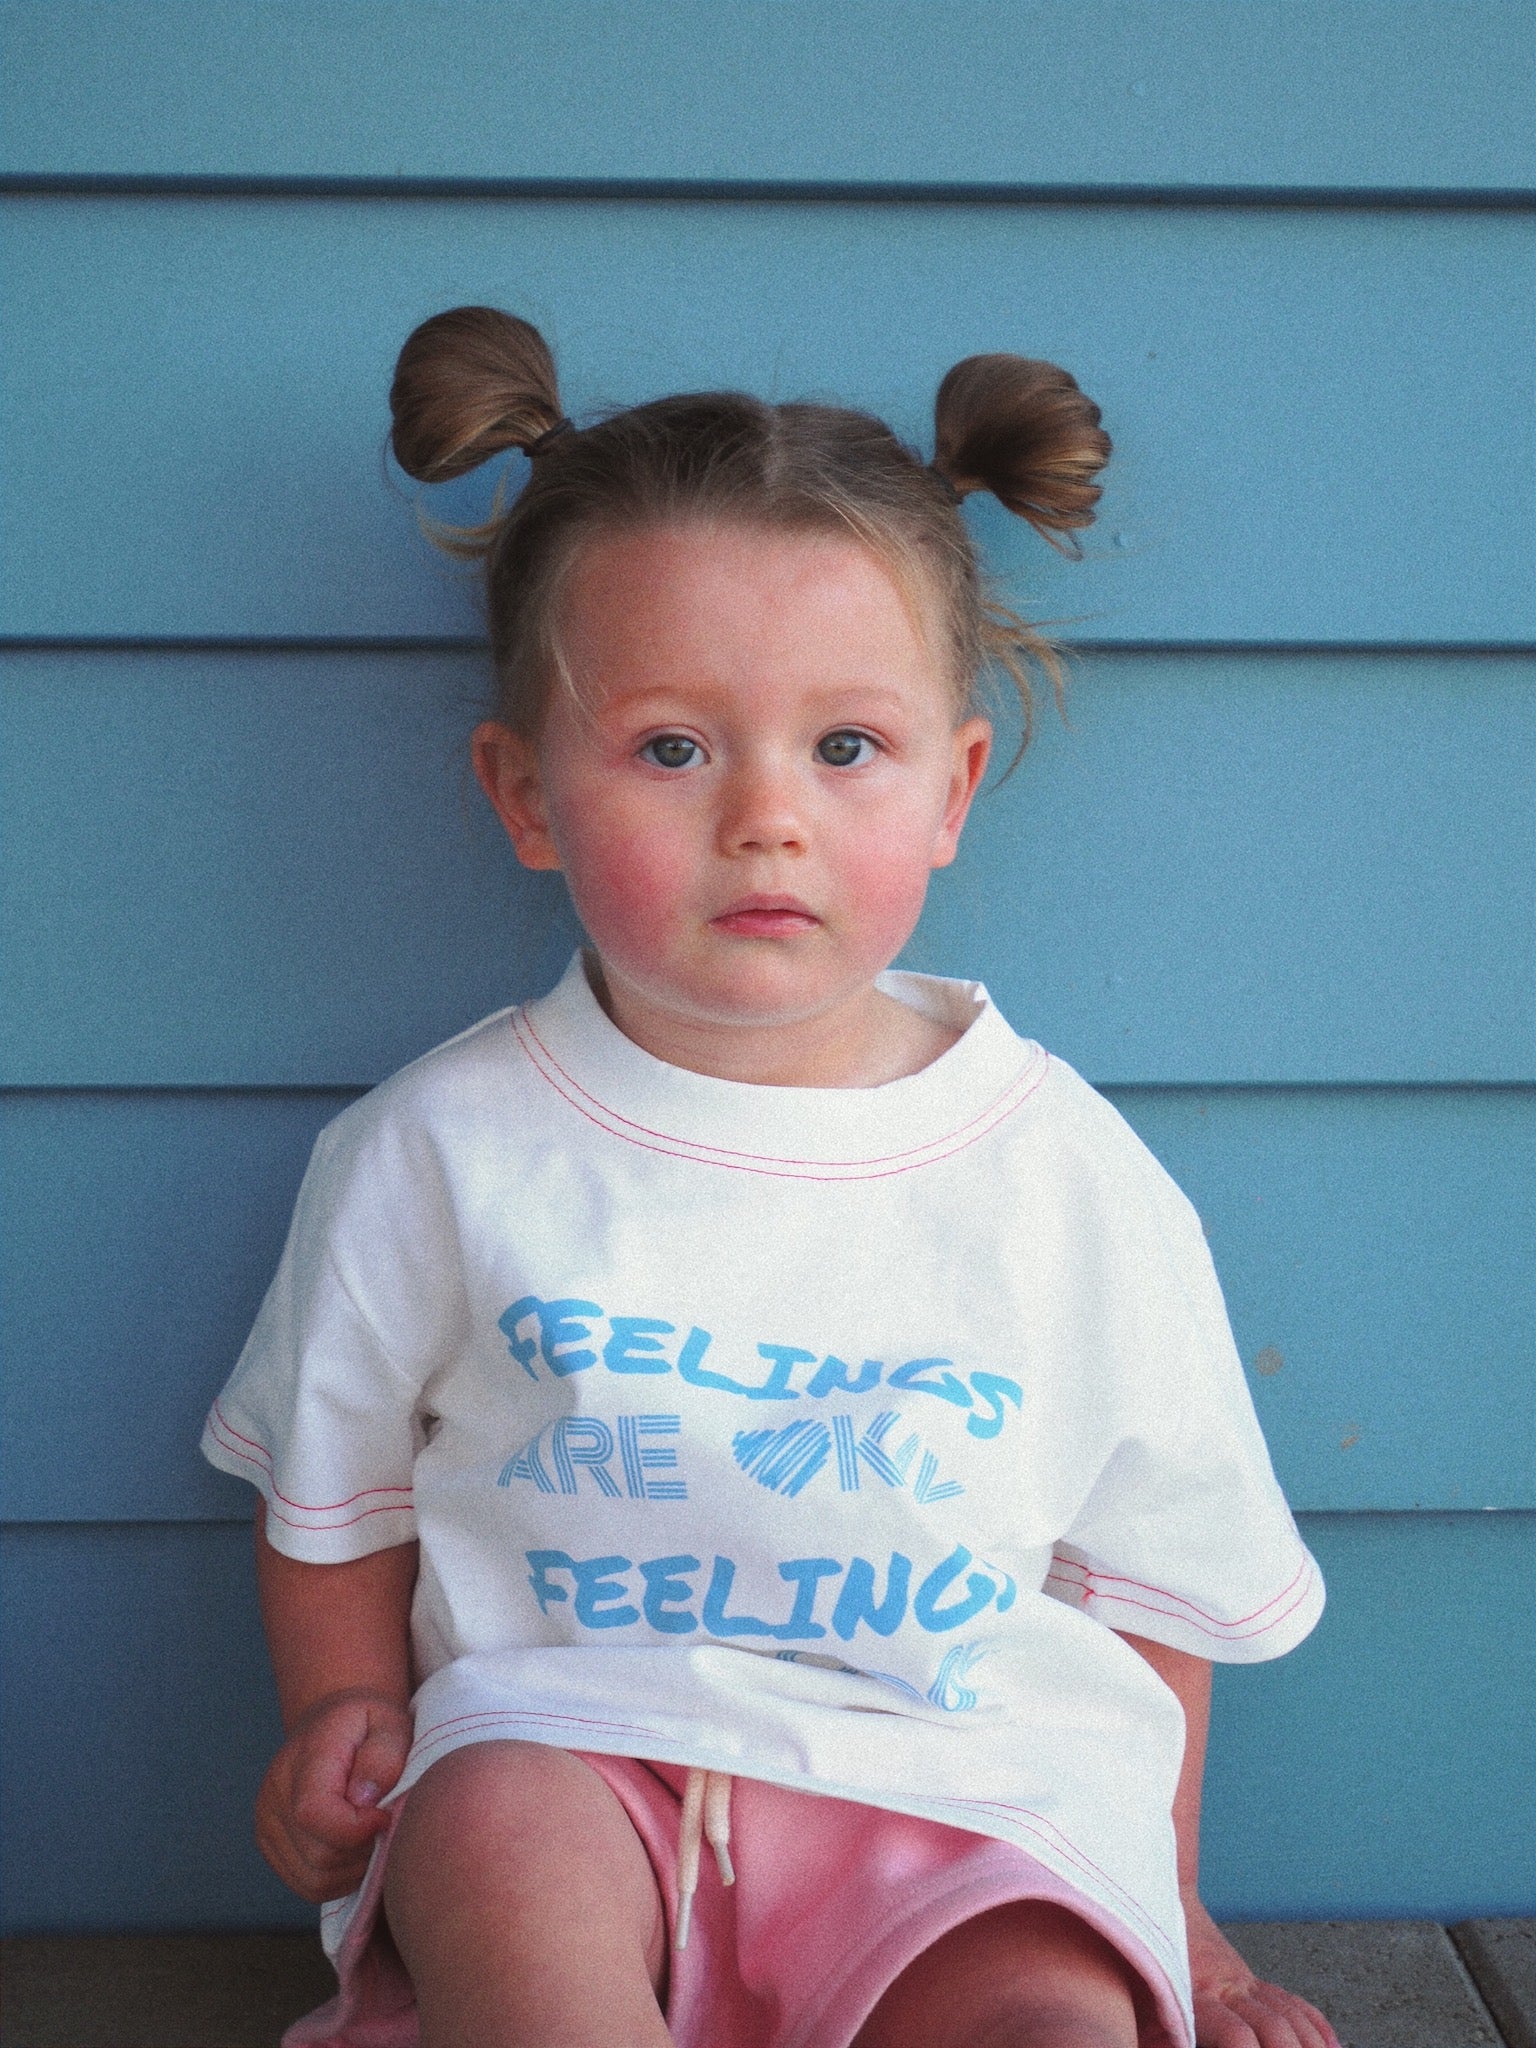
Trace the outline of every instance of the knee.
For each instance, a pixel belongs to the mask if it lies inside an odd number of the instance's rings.
[[[949,1932],[911,1965],[884,1998],[858,2040],[857,2048],[1046,2048],[1135,2048],[1138,2029],[1128,1968],[1106,1941],[1068,1910],[1043,1902],[1023,1902],[989,1911]]]
[[[961,2048],[1133,2048],[1139,2034],[1129,1967],[1102,1937],[1066,1909],[1034,1902],[1017,1908],[1001,1910],[984,1929],[976,1981],[982,1992]]]
[[[465,1745],[434,1762],[413,1786],[405,1802],[390,1856],[391,1873],[425,1858],[428,1867],[461,1860],[467,1853],[485,1854],[495,1842],[503,1854],[514,1854],[531,1839],[547,1840],[574,1802],[579,1806],[591,1775],[577,1758],[536,1743],[496,1740]]]
[[[665,1959],[665,1919],[648,1856],[622,1807],[601,1777],[576,1755],[533,1742],[487,1741],[465,1746],[436,1761],[413,1786],[405,1802],[384,1873],[385,1915],[412,1977],[452,1978],[464,1959],[507,1952],[513,1929],[520,1969],[585,1949],[643,1963],[646,1983],[659,1982]]]
[[[1085,2013],[1077,2002],[1056,2000],[1048,1996],[1037,1998],[1026,1995],[1004,2000],[980,2025],[969,2030],[957,2048],[1124,2048],[1137,2037],[1133,2026],[1128,2036],[1124,2017]]]
[[[526,1782],[572,1761],[565,1753],[534,1743],[516,1740],[487,1740],[473,1742],[452,1750],[428,1767],[412,1790],[413,1799],[431,1787],[432,1797],[495,1796],[501,1788]]]

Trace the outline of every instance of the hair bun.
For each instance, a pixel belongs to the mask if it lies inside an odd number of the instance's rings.
[[[935,402],[936,450],[934,467],[963,495],[977,489],[988,489],[1011,511],[1029,521],[1050,543],[1076,553],[1075,543],[1058,538],[1091,525],[1102,487],[1094,480],[1109,458],[1113,444],[1100,427],[1100,410],[1068,372],[1051,363],[1003,353],[970,356],[954,366],[942,380]]]
[[[403,470],[420,481],[436,482],[458,477],[510,447],[526,448],[562,420],[554,360],[541,334],[528,322],[492,307],[467,306],[440,313],[416,327],[401,349],[390,392],[393,451]]]

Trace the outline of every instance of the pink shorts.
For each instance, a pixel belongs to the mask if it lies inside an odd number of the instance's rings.
[[[725,1888],[706,1848],[688,1945],[670,1958],[666,2019],[677,2048],[847,2048],[882,1995],[913,1960],[949,1930],[980,1913],[1012,1901],[1043,1900],[1063,1905],[1099,1931],[1125,1957],[1139,1980],[1140,2048],[1190,2048],[1174,1988],[1148,1948],[1101,1908],[1017,1846],[924,1819],[740,1777],[732,1789],[731,1841],[737,1883]],[[379,1919],[389,1835],[381,1838],[336,1961],[341,1990],[335,1999],[287,2030],[282,2048],[420,2048],[411,1985]],[[577,1751],[618,1797],[649,1855],[671,1930],[676,1910],[676,1864],[684,1768]]]

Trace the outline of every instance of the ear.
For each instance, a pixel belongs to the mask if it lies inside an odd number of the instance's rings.
[[[986,719],[978,716],[965,721],[952,735],[953,751],[950,787],[935,839],[930,865],[935,869],[948,865],[954,860],[960,838],[971,804],[984,775],[992,747],[992,728]]]
[[[529,869],[558,870],[561,864],[548,824],[545,798],[536,747],[500,721],[486,721],[476,728],[471,741],[472,764],[477,778],[507,832],[520,862]]]

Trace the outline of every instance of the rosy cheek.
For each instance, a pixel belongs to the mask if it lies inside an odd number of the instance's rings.
[[[902,941],[922,909],[930,876],[927,843],[897,835],[883,836],[865,842],[859,849],[855,872],[850,875],[850,894],[870,928],[878,927],[882,933],[904,927]]]
[[[686,886],[686,869],[656,832],[582,831],[564,850],[567,879],[576,907],[599,950],[621,952],[645,945],[648,939],[667,929]]]

